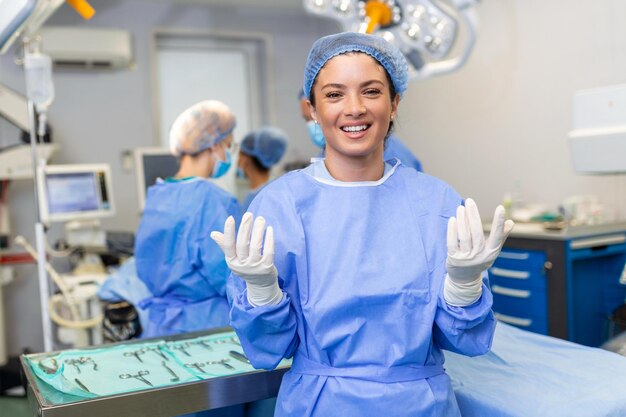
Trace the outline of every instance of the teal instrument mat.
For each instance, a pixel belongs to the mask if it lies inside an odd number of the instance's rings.
[[[29,366],[36,376],[57,391],[83,398],[91,398],[128,393],[135,391],[169,386],[202,380],[256,371],[243,355],[243,351],[235,333],[228,332],[188,339],[167,342],[162,340],[148,342],[106,346],[95,348],[66,350],[50,356],[34,355],[25,357]],[[284,361],[285,365],[291,361]]]

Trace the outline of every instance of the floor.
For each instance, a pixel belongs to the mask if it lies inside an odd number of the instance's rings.
[[[0,415],[8,417],[32,417],[33,415],[30,409],[26,398],[24,396],[23,398],[4,396],[0,396]]]
[[[0,417],[30,417],[34,416],[26,397],[24,396],[25,392],[24,388],[20,384],[21,378],[20,376],[21,368],[18,357],[10,357],[7,363],[0,367],[0,396]]]

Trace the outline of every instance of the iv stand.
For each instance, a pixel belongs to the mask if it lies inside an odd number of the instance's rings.
[[[49,352],[53,350],[52,324],[47,306],[50,295],[48,276],[45,267],[47,257],[45,246],[45,232],[43,223],[41,222],[39,206],[39,199],[37,183],[38,175],[38,162],[36,145],[37,139],[37,130],[35,114],[35,105],[31,98],[32,97],[28,97],[28,107],[30,138],[32,166],[33,172],[35,216],[35,235],[37,251],[37,259],[39,290],[43,333],[44,351]],[[30,40],[26,38],[24,40],[24,53],[27,54]]]

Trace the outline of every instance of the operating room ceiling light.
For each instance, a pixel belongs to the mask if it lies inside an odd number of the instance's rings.
[[[466,61],[475,42],[477,19],[474,9],[479,0],[304,0],[304,9],[313,14],[331,18],[337,21],[344,31],[368,33],[384,37],[388,41],[396,44],[405,55],[409,63],[409,74],[411,79],[423,79],[434,75],[448,73],[460,68]],[[466,31],[463,44],[458,48],[454,48],[459,40],[459,27],[464,27]]]

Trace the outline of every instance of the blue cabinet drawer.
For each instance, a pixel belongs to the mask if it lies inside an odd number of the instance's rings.
[[[546,260],[545,252],[539,251],[531,251],[511,249],[503,249],[491,268],[489,270],[489,279],[491,284],[502,285],[506,287],[519,289],[536,288],[546,289],[545,269],[544,267]]]
[[[533,288],[525,289],[519,289],[491,284],[491,291],[493,295],[493,310],[503,314],[521,317],[547,317],[547,303],[545,290]]]
[[[523,270],[506,268],[499,266],[494,266],[488,269],[489,281],[491,285],[501,285],[507,287],[519,289],[537,288],[542,289],[546,289],[546,282],[545,273],[542,266],[541,271],[535,270]]]
[[[521,317],[508,315],[496,312],[494,312],[496,319],[505,323],[518,327],[522,329],[541,334],[548,335],[548,323],[547,318],[528,317]]]
[[[503,248],[500,253],[493,266],[511,269],[530,271],[539,271],[543,270],[546,259],[546,254],[542,251],[526,250]]]

